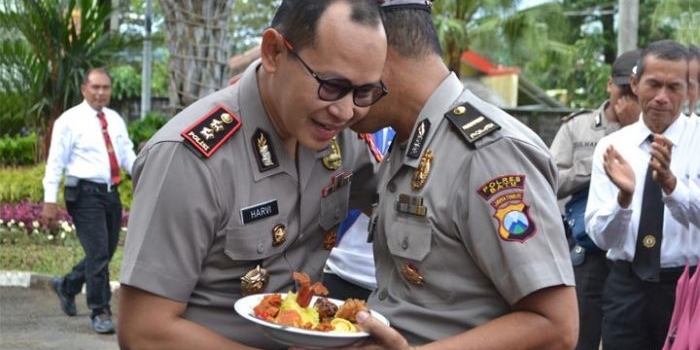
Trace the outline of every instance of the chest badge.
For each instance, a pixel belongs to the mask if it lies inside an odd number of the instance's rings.
[[[278,224],[273,227],[272,232],[272,244],[275,248],[276,247],[280,245],[286,241],[286,228],[283,224]]]
[[[426,182],[430,171],[433,157],[433,153],[431,149],[427,149],[421,158],[419,165],[414,171],[412,179],[412,188],[415,190],[422,188]]]
[[[259,264],[256,268],[249,271],[241,278],[241,295],[244,296],[255,294],[262,292],[266,287],[269,280],[269,274],[265,268],[261,268]]]
[[[418,272],[418,269],[410,264],[406,264],[402,266],[401,271],[402,274],[407,281],[416,285],[424,285],[425,283],[423,276]]]
[[[331,140],[329,147],[330,147],[331,153],[322,158],[322,163],[326,169],[331,170],[336,170],[342,166],[342,157],[340,147],[335,136]]]

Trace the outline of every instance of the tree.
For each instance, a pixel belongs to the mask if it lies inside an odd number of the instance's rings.
[[[166,34],[170,54],[169,69],[170,73],[169,84],[169,92],[170,106],[173,113],[177,112],[198,99],[223,87],[229,79],[227,67],[231,48],[229,41],[229,25],[230,11],[235,0],[207,0],[193,1],[161,0],[160,4],[165,16]]]
[[[0,33],[4,33],[0,55],[0,114],[16,116],[26,121],[26,126],[38,131],[40,136],[39,159],[45,159],[50,141],[51,129],[55,120],[65,109],[81,100],[80,87],[84,71],[92,67],[107,66],[114,54],[126,45],[126,40],[107,29],[112,10],[110,1],[100,0],[2,0],[0,12]]]

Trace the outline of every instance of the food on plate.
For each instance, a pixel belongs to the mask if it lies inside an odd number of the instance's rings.
[[[359,310],[368,310],[364,301],[357,299],[347,299],[340,307],[325,297],[329,291],[319,282],[312,284],[308,275],[304,273],[294,272],[292,277],[300,284],[297,292],[288,292],[284,298],[278,293],[266,295],[253,309],[254,315],[261,319],[281,325],[326,332],[334,332],[353,333],[362,330],[356,322],[355,315]],[[314,295],[319,296],[314,304],[309,306]]]

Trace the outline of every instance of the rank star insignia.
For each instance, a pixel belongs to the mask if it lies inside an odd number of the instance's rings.
[[[241,295],[244,296],[255,294],[262,292],[265,288],[269,280],[269,274],[266,269],[262,268],[258,265],[255,269],[248,271],[241,279]]]
[[[331,140],[329,147],[330,147],[330,154],[326,155],[322,160],[322,163],[326,169],[331,170],[336,170],[342,166],[342,157],[340,147],[335,136]]]
[[[180,134],[186,142],[184,144],[198,152],[202,156],[208,158],[230,138],[240,127],[241,123],[237,116],[229,111],[224,106],[218,106],[213,109],[207,114],[191,125]]]
[[[497,219],[499,224],[498,231],[500,238],[507,241],[516,241],[523,242],[533,235],[535,231],[534,223],[530,218],[527,212],[529,208],[524,202],[508,202],[497,209],[493,216]]]
[[[418,168],[414,169],[412,180],[412,188],[415,190],[419,189],[423,187],[428,177],[431,167],[433,157],[433,153],[431,149],[429,149],[422,155]]]

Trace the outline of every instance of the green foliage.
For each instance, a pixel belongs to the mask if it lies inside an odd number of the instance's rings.
[[[6,134],[0,138],[0,165],[7,166],[30,165],[35,164],[36,162],[37,151],[36,150],[37,138],[35,133],[32,133],[27,136],[11,136]]]
[[[141,90],[141,76],[132,65],[121,65],[110,70],[110,74],[112,79],[112,99],[119,101],[137,97],[140,96]]]
[[[42,164],[38,166],[24,167],[0,167],[0,183],[4,184],[0,188],[0,203],[16,203],[25,200],[36,202],[43,202],[43,187],[42,182],[45,166]],[[59,196],[63,197],[62,195],[59,190]]]
[[[19,167],[0,167],[0,182],[3,184],[0,188],[0,203],[17,203],[23,201],[39,203],[43,202],[44,195],[42,182],[45,171],[45,164],[41,163],[35,166]],[[132,181],[128,175],[122,170],[121,175],[122,181],[119,186],[120,199],[125,210],[130,209],[132,201]],[[63,204],[63,186],[61,185],[58,191],[58,196],[57,203]]]
[[[81,101],[80,87],[84,71],[92,67],[107,66],[118,51],[127,44],[124,38],[116,33],[108,31],[107,26],[112,10],[110,1],[90,0],[57,0],[51,1],[29,0],[1,0],[0,5],[4,10],[0,12],[0,32],[12,34],[3,43],[0,54],[0,67],[7,67],[8,74],[0,74],[0,87],[9,94],[10,100],[0,102],[4,110],[9,110],[13,114],[27,119],[27,125],[34,127],[41,137],[45,137],[54,119],[68,107]],[[42,152],[48,143],[43,142]]]
[[[137,120],[130,123],[128,127],[129,136],[139,150],[145,142],[149,140],[155,133],[159,129],[168,121],[163,114],[156,112],[149,112],[143,119]]]

